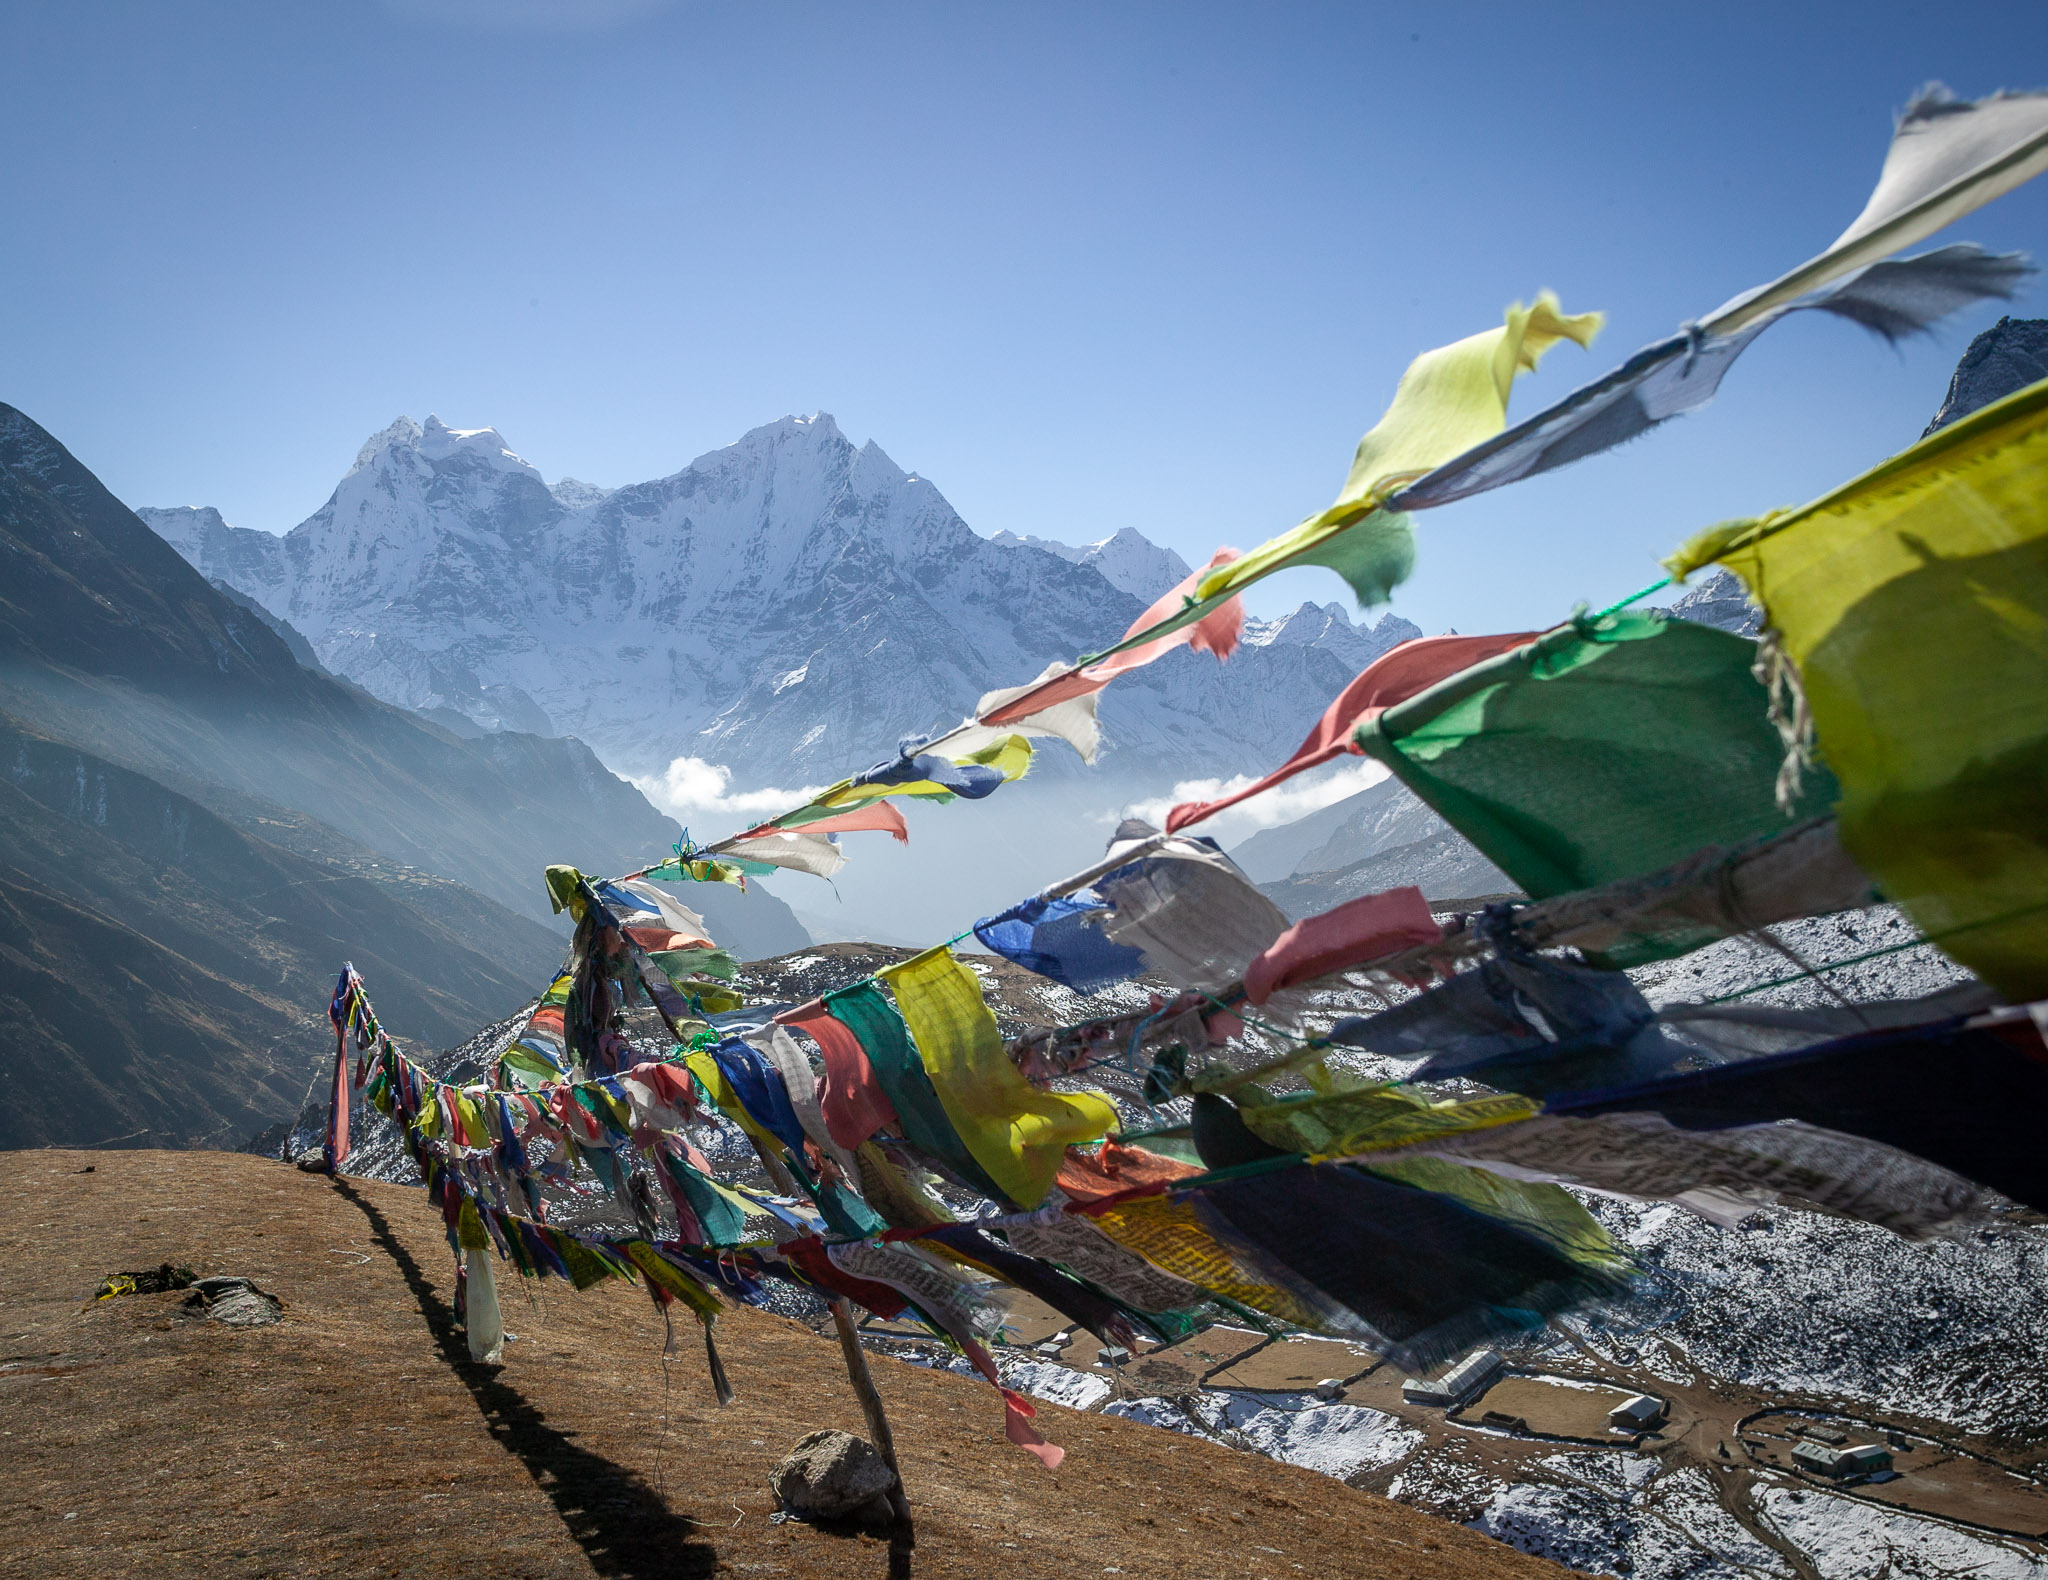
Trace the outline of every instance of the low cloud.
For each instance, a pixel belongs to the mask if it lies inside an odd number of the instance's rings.
[[[699,831],[701,837],[714,839],[739,830],[742,826],[789,810],[805,802],[824,787],[768,788],[733,791],[731,769],[696,757],[676,757],[659,776],[635,777],[632,781],[659,809],[680,820],[730,818],[734,827]]]
[[[1368,760],[1343,763],[1332,771],[1307,773],[1243,802],[1195,826],[1190,832],[1209,836],[1228,846],[1266,828],[1294,822],[1384,780],[1390,772],[1384,764]],[[1129,803],[1124,814],[1161,827],[1172,807],[1188,802],[1213,800],[1241,790],[1256,782],[1255,776],[1239,775],[1228,778],[1179,781],[1166,795]]]

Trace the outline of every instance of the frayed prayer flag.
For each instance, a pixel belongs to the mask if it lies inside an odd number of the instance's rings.
[[[1102,690],[1118,675],[1148,665],[1181,646],[1212,653],[1220,662],[1228,659],[1237,648],[1243,621],[1242,603],[1234,598],[1199,617],[1128,648],[1122,646],[1193,605],[1199,580],[1238,559],[1235,548],[1219,548],[1208,563],[1161,597],[1129,627],[1118,645],[1103,660],[1049,674],[980,715],[979,723],[990,726],[1018,723]]]

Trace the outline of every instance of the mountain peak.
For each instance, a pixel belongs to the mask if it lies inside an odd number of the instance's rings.
[[[730,448],[751,447],[787,436],[815,443],[848,442],[831,414],[819,410],[807,416],[791,414],[746,431]]]
[[[397,446],[414,444],[420,438],[422,429],[410,416],[401,414],[384,429],[370,436],[360,448],[348,475],[352,476],[370,466],[381,452]]]
[[[366,441],[357,454],[350,476],[376,465],[383,456],[407,450],[430,463],[459,459],[480,461],[497,470],[538,474],[535,468],[508,447],[502,435],[492,427],[465,430],[451,428],[431,413],[423,426],[404,414]]]

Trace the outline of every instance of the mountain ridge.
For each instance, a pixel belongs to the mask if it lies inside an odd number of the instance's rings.
[[[323,507],[282,537],[229,525],[209,507],[145,508],[140,514],[204,574],[221,578],[306,635],[324,665],[401,707],[456,710],[482,727],[574,732],[620,772],[648,779],[681,757],[718,763],[743,784],[826,782],[891,754],[899,737],[949,726],[986,690],[1027,681],[1051,663],[1114,640],[1185,564],[1129,528],[1084,548],[973,532],[928,479],[903,470],[872,440],[857,447],[825,413],[767,423],[661,479],[604,490],[548,484],[493,431],[400,419],[372,437]],[[1218,672],[1209,657],[1177,651],[1104,694],[1105,774],[1115,782],[1247,769],[1292,746],[1327,701],[1371,656],[1418,631],[1395,615],[1360,628],[1336,604],[1306,605],[1277,621],[1248,621],[1245,649]],[[1073,772],[1056,754],[1040,771]]]

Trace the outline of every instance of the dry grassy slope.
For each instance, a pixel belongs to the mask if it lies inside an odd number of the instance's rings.
[[[721,1347],[740,1400],[718,1410],[694,1344],[686,1344],[664,1405],[659,1322],[640,1292],[616,1286],[577,1295],[556,1282],[530,1307],[508,1270],[509,1362],[500,1370],[469,1365],[449,1324],[450,1261],[437,1223],[420,1192],[372,1181],[334,1183],[249,1156],[192,1152],[50,1152],[0,1153],[0,1230],[11,1272],[0,1298],[0,1430],[11,1494],[0,1509],[5,1548],[43,1576],[163,1575],[682,1576],[720,1574],[881,1577],[889,1568],[885,1543],[769,1524],[768,1471],[795,1439],[817,1427],[861,1428],[834,1344],[793,1323],[741,1310],[721,1322]],[[1070,1454],[1051,1474],[1003,1441],[994,1396],[980,1383],[876,1358],[919,1530],[912,1572],[921,1576],[1373,1576],[1377,1580],[1560,1576],[1565,1572],[1468,1531],[1309,1473],[1140,1425],[1041,1408],[1043,1426]],[[81,1310],[103,1273],[165,1260],[253,1276],[287,1302],[281,1326],[236,1332],[178,1315],[178,1296],[136,1297]]]

